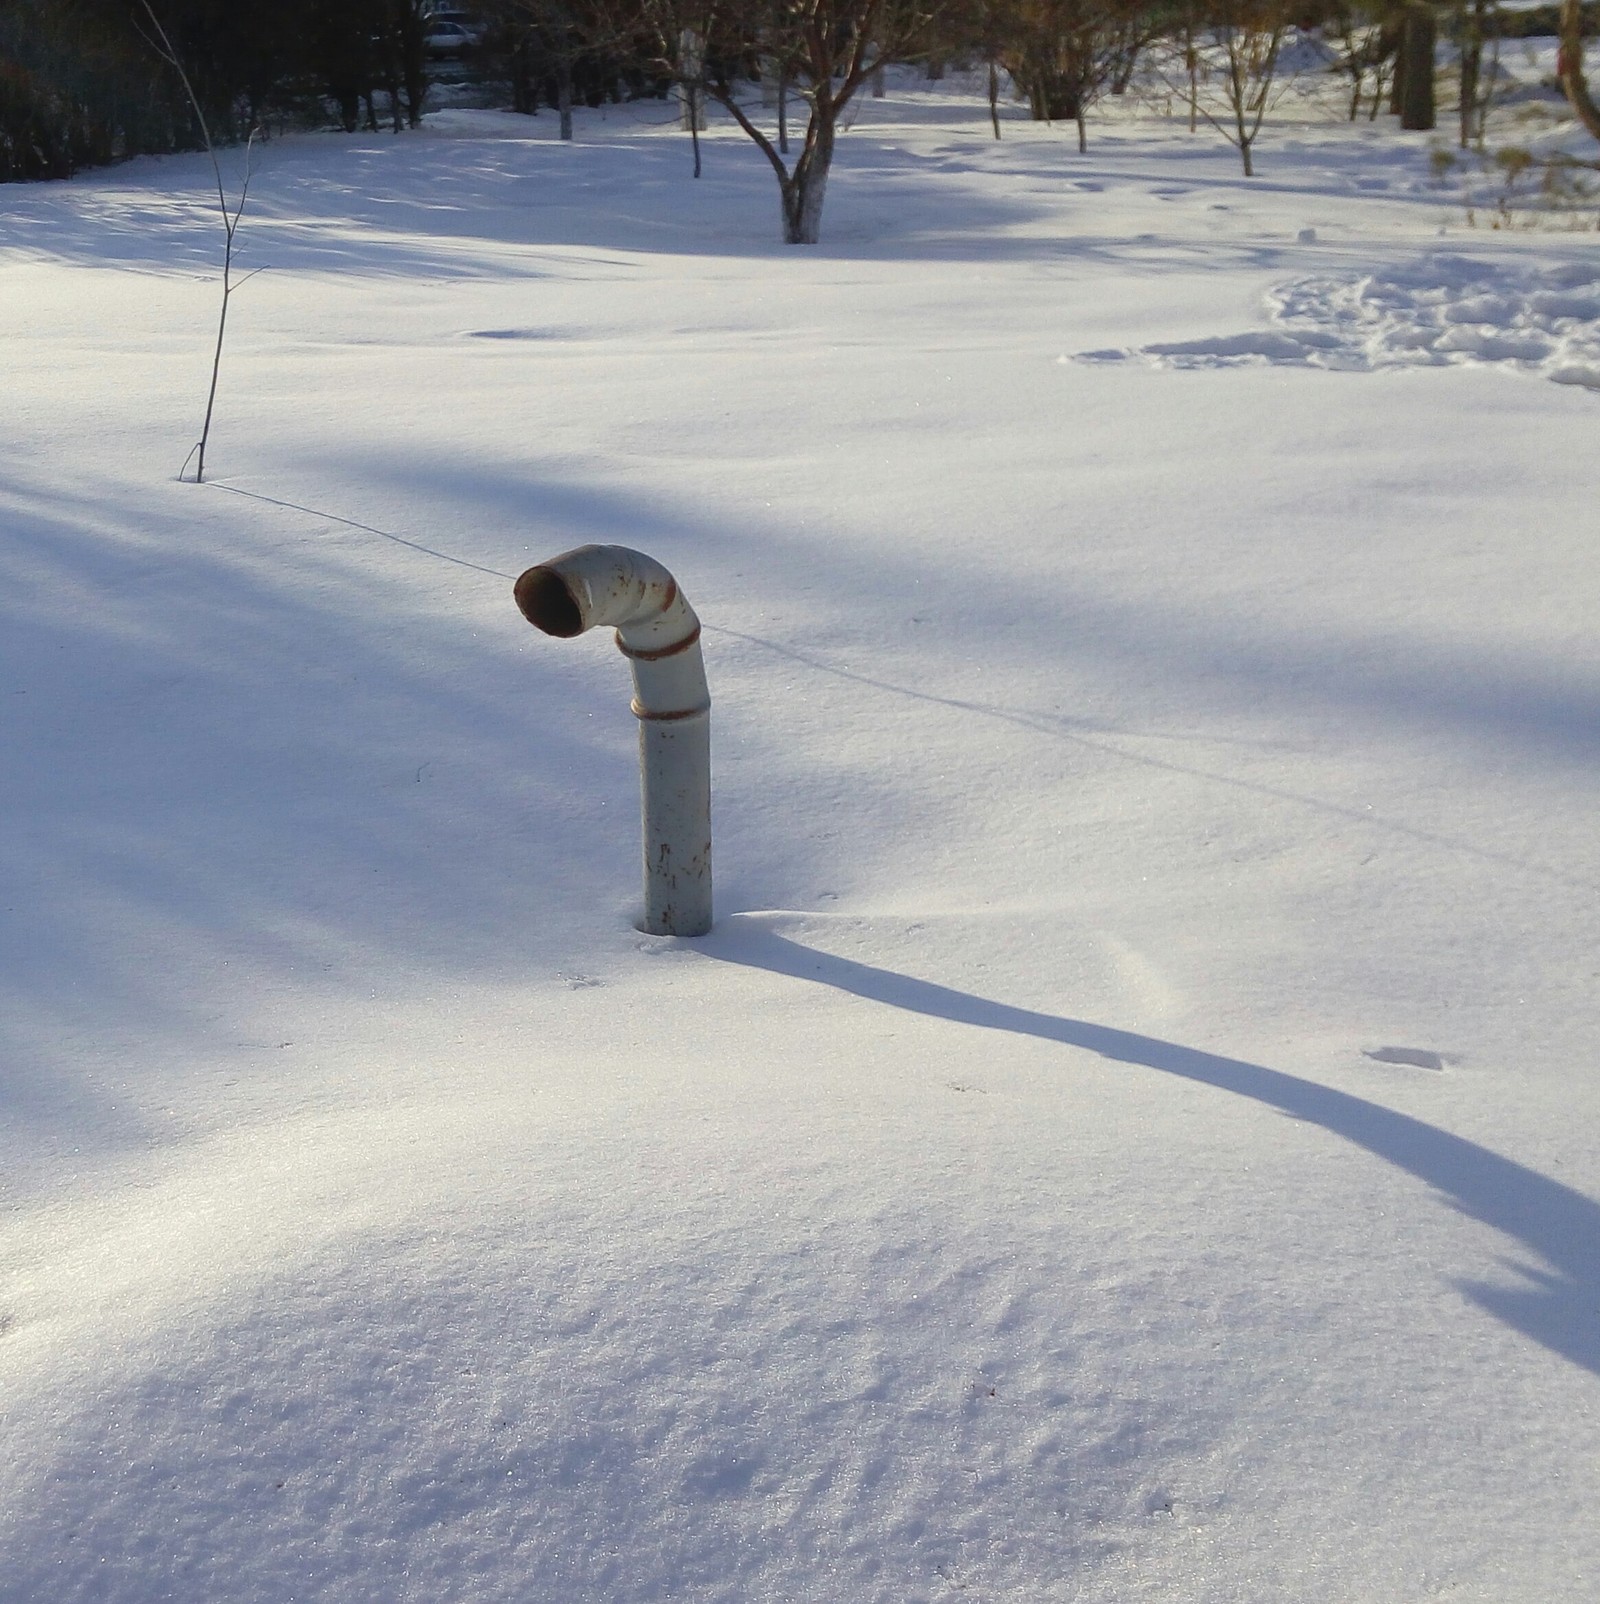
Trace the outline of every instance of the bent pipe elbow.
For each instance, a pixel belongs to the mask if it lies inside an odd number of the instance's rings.
[[[634,712],[641,718],[685,718],[709,710],[710,700],[699,647],[700,622],[669,571],[654,559],[624,546],[582,546],[525,571],[516,582],[514,595],[520,611],[530,624],[553,637],[570,638],[602,625],[615,628],[617,646],[631,662],[635,686]]]
[[[654,559],[625,547],[592,545],[575,549],[525,571],[515,583],[515,600],[526,621],[548,635],[570,639],[600,625],[615,628],[618,648],[630,661],[634,690],[632,712],[639,718],[645,902],[642,928],[649,933],[691,937],[707,934],[712,924],[709,715],[710,699],[700,645],[700,622],[670,573]]]

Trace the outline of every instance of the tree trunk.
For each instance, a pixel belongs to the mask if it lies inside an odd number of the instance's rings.
[[[825,90],[814,105],[812,126],[808,131],[807,145],[796,164],[793,174],[781,184],[785,244],[814,244],[819,242],[821,217],[826,185],[833,155],[835,134],[831,112],[825,110]]]
[[[1241,155],[1244,177],[1254,177],[1251,147],[1255,131],[1250,127],[1249,114],[1252,97],[1249,92],[1248,77],[1236,42],[1230,41],[1228,49],[1228,96],[1235,123],[1236,143]]]
[[[997,64],[992,57],[988,64],[988,97],[990,116],[995,140],[1002,138],[998,110],[999,86]]]
[[[680,106],[680,120],[685,130],[697,135],[706,128],[703,93],[701,89],[704,73],[704,41],[693,29],[685,29],[680,33],[678,64],[680,77],[676,87]]]
[[[570,142],[573,138],[573,103],[574,99],[573,64],[570,56],[563,54],[559,66],[557,89],[557,106],[559,117],[559,139]]]
[[[1472,143],[1477,127],[1477,115],[1484,37],[1483,25],[1484,17],[1482,0],[1472,5],[1462,5],[1458,12],[1457,25],[1460,36],[1460,78],[1458,108],[1458,145],[1464,151]]]
[[[1592,137],[1600,141],[1600,108],[1595,102],[1588,87],[1584,70],[1583,19],[1579,0],[1562,0],[1559,23],[1560,49],[1558,59],[1558,76],[1565,94],[1581,124]]]
[[[1413,4],[1406,7],[1396,77],[1402,130],[1427,131],[1436,127],[1435,76],[1436,18],[1430,7],[1424,4]]]
[[[396,55],[392,53],[386,59],[385,81],[390,101],[389,115],[392,130],[396,135],[403,131],[403,117],[401,99],[401,84],[399,66]]]
[[[691,79],[675,86],[679,105],[679,123],[684,130],[696,135],[707,130],[704,94],[699,83]]]
[[[537,83],[533,73],[526,48],[520,42],[510,51],[508,69],[513,111],[523,115],[535,115],[538,107]]]
[[[400,64],[405,100],[406,121],[412,129],[420,126],[428,87],[424,22],[416,6],[407,4],[401,7],[399,37],[401,60]]]
[[[1082,99],[1077,84],[1063,74],[1040,68],[1031,76],[1028,87],[1030,110],[1033,120],[1049,122],[1062,121],[1076,121],[1082,112]]]
[[[1344,52],[1341,69],[1351,77],[1352,85],[1348,121],[1354,123],[1358,120],[1362,100],[1366,73],[1369,63],[1370,40],[1358,45],[1354,31],[1355,24],[1352,19],[1344,24],[1336,36]]]

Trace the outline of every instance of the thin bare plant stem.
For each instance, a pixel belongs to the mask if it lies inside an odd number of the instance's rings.
[[[181,59],[149,0],[140,1],[157,37],[151,46],[178,74],[200,130],[213,171],[219,214],[224,232],[221,300],[211,374],[201,436],[188,457],[196,462],[195,483],[204,483],[205,458],[219,381],[229,304],[235,285],[231,276],[236,231],[246,205],[253,169],[253,154],[256,129],[252,128],[247,139],[245,168],[237,204],[231,210],[215,145],[199,99]]]

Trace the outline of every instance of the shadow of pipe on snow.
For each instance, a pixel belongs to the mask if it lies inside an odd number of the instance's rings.
[[[1545,1263],[1509,1265],[1527,1284],[1515,1287],[1456,1281],[1457,1288],[1493,1315],[1562,1357],[1598,1374],[1600,1366],[1600,1202],[1464,1138],[1364,1099],[1290,1074],[1129,1031],[1020,1008],[806,947],[749,918],[733,916],[693,946],[709,957],[831,987],[856,997],[955,1023],[1028,1036],[1092,1052],[1111,1061],[1149,1068],[1243,1096],[1331,1132],[1428,1184],[1463,1213],[1513,1239]]]

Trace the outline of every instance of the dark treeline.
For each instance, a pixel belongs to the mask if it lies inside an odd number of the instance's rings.
[[[424,91],[422,0],[151,0],[161,26],[181,60],[209,129],[218,142],[238,139],[253,126],[303,119],[323,121],[332,105],[352,128],[381,91],[387,105],[418,118]],[[201,128],[180,80],[157,47],[156,32],[140,0],[0,0],[0,180],[63,177],[82,167],[137,155],[197,148],[203,143]]]
[[[415,126],[422,116],[428,85],[428,30],[452,10],[437,0],[150,0],[190,83],[215,143],[241,140],[251,129],[338,123],[347,129]],[[205,137],[179,76],[167,62],[142,0],[0,0],[0,181],[55,178],[132,156],[201,148]],[[470,66],[500,85],[519,112],[560,101],[599,104],[601,98],[665,92],[665,84],[615,47],[600,48],[560,0],[478,0]]]
[[[1507,14],[1486,0],[1100,0],[601,0],[471,0],[466,66],[520,112],[554,105],[568,133],[573,105],[661,92],[686,77],[686,41],[698,40],[699,82],[716,99],[716,81],[775,72],[807,94],[806,73],[826,15],[835,47],[869,29],[880,58],[987,63],[993,97],[1000,73],[1040,118],[1078,123],[1100,95],[1125,89],[1137,58],[1164,40],[1189,54],[1219,22],[1231,30],[1326,24],[1349,58],[1331,66],[1355,78],[1353,106],[1360,102],[1364,75],[1380,79],[1399,47],[1404,16],[1429,12],[1452,35],[1478,40],[1554,23],[1555,10]],[[218,144],[242,139],[252,129],[335,124],[347,129],[416,126],[429,89],[429,29],[458,12],[445,0],[148,0],[192,87],[200,115],[162,49],[144,0],[0,0],[0,181],[57,178],[136,155],[200,148],[206,129]]]
[[[429,28],[454,11],[440,0],[149,0],[184,69],[212,138],[220,144],[241,139],[252,129],[335,123],[347,129],[416,126],[429,87]],[[179,76],[165,59],[143,0],[0,0],[0,181],[65,177],[81,168],[141,155],[199,148],[205,139]],[[472,6],[471,67],[501,86],[516,110],[665,90],[616,39],[596,40],[591,4],[568,6],[561,0],[480,0]]]
[[[170,150],[190,142],[192,118],[159,60],[131,31],[126,5],[99,0],[0,0],[0,179],[61,177],[85,166],[148,150]]]

